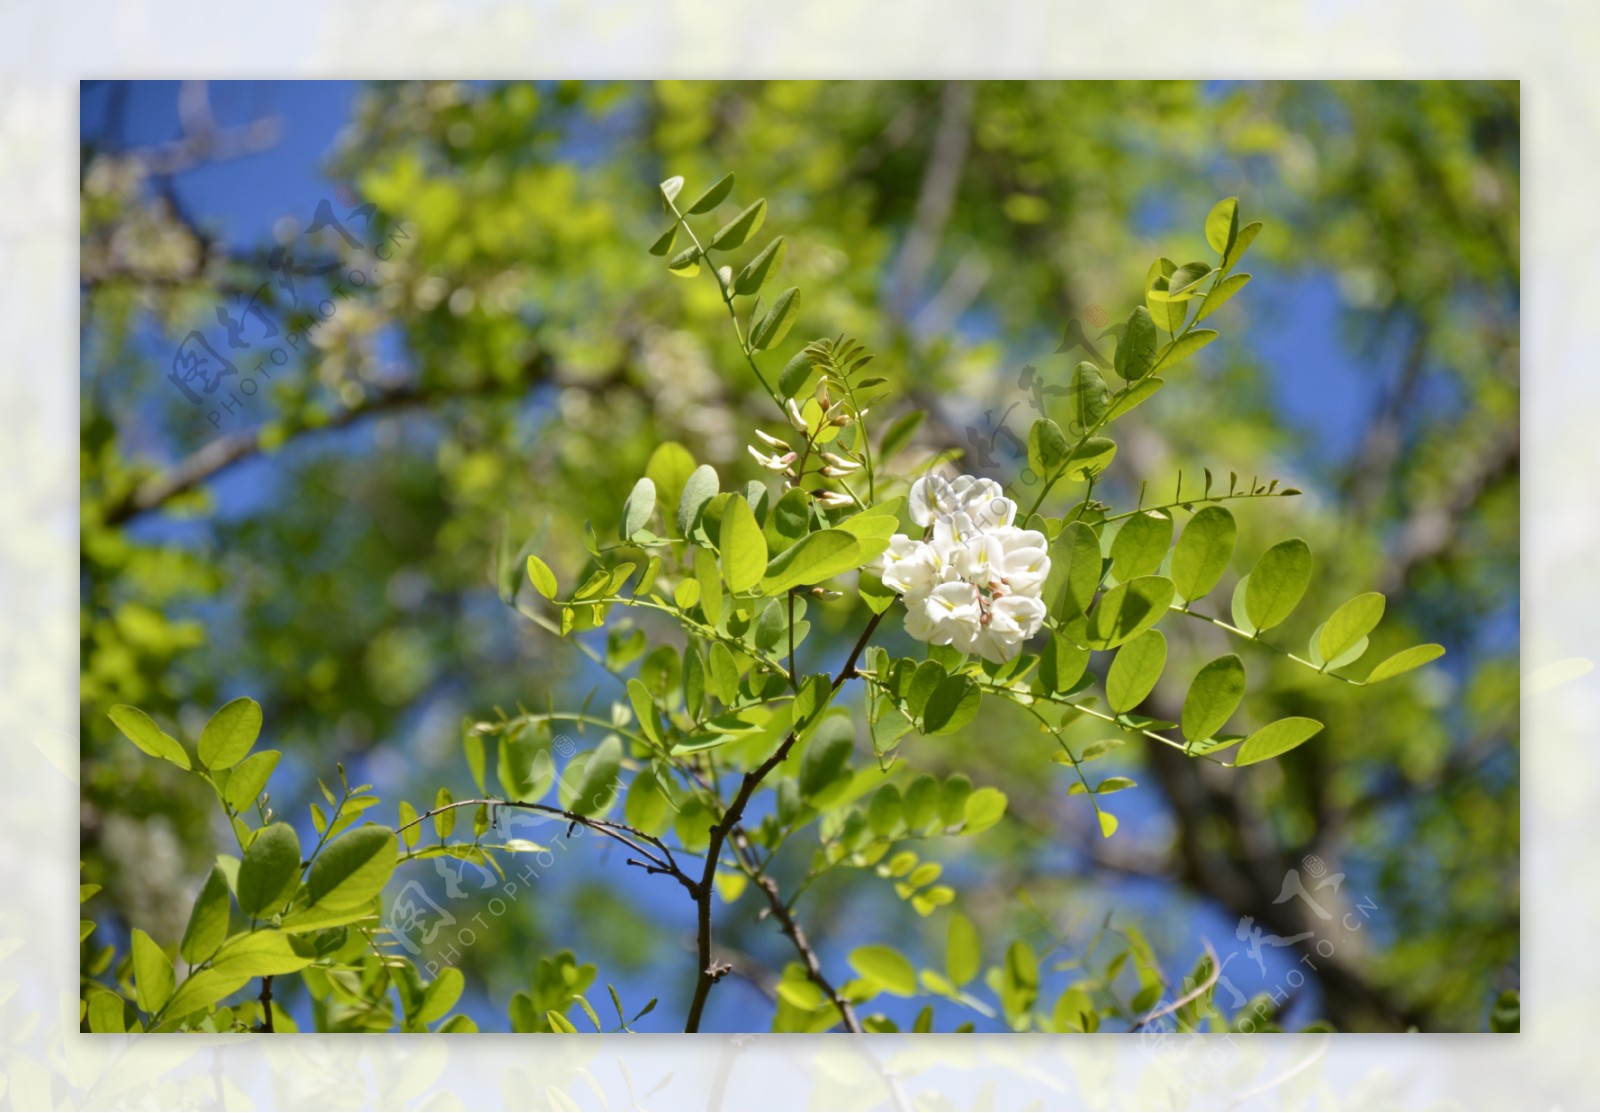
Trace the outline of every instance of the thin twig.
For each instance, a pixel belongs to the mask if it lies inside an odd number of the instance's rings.
[[[1172,1013],[1208,992],[1219,981],[1221,970],[1221,963],[1208,939],[1202,939],[1203,947],[1210,961],[1211,970],[1207,979],[1190,991],[1169,1004],[1148,1014],[1130,1028],[1130,1032],[1137,1032],[1155,1020]]]
[[[640,866],[649,873],[670,876],[686,888],[692,897],[699,898],[697,882],[681,869],[672,852],[662,840],[630,826],[593,818],[560,808],[535,802],[482,798],[455,801],[430,809],[395,830],[397,836],[438,814],[458,808],[484,806],[513,808],[548,814],[591,829],[625,845],[647,861],[628,859],[628,863]],[[635,837],[655,848],[659,855],[636,842]]]
[[[723,975],[712,963],[711,899],[714,894],[714,880],[722,845],[739,822],[755,790],[769,773],[785,759],[797,740],[797,732],[792,728],[782,743],[766,760],[743,776],[738,792],[721,819],[710,831],[705,868],[696,893],[697,909],[698,974],[696,987],[685,1026],[685,1032],[697,1032],[711,986]],[[835,692],[855,674],[857,660],[883,617],[882,613],[873,615],[832,682],[830,691]]]

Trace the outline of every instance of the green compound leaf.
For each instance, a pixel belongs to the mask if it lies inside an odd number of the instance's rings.
[[[781,266],[786,254],[786,243],[784,237],[779,236],[770,243],[738,273],[733,282],[734,293],[745,296],[757,294],[769,279]]]
[[[740,593],[755,587],[761,580],[767,567],[768,555],[766,540],[752,510],[742,496],[734,495],[724,509],[719,536],[722,573],[731,591]]]
[[[1383,593],[1371,592],[1357,596],[1338,607],[1322,627],[1317,642],[1317,648],[1324,661],[1334,662],[1364,639],[1378,624],[1384,613],[1386,601]]]
[[[750,331],[750,345],[757,350],[766,350],[780,343],[794,324],[801,301],[799,288],[791,287],[780,294],[769,311],[755,322]]]
[[[867,945],[851,951],[848,958],[850,964],[860,976],[887,992],[902,997],[911,997],[917,994],[917,982],[915,968],[909,959],[893,948],[882,945]]]
[[[747,241],[761,225],[764,220],[766,208],[766,199],[758,199],[721,228],[712,239],[710,248],[716,250],[731,250],[740,246]]]
[[[731,192],[734,182],[734,174],[728,173],[706,190],[684,211],[688,214],[698,214],[709,212],[726,199]]]
[[[688,538],[706,504],[719,492],[719,481],[715,469],[710,465],[702,465],[693,470],[685,482],[679,502],[676,519],[680,536]]]
[[[1226,508],[1214,505],[1205,507],[1196,513],[1187,525],[1174,548],[1171,570],[1177,596],[1188,604],[1200,599],[1215,587],[1231,561],[1236,541],[1237,529],[1233,516]]]
[[[1165,511],[1155,510],[1136,513],[1125,521],[1113,540],[1111,549],[1112,573],[1118,580],[1124,581],[1154,573],[1159,567],[1171,542],[1173,527],[1172,517]]]
[[[397,865],[397,847],[393,832],[386,827],[371,825],[352,830],[328,843],[312,865],[308,878],[308,893],[311,904],[328,909],[350,908],[368,901],[382,890]]]
[[[1154,365],[1158,342],[1157,330],[1148,308],[1141,306],[1135,308],[1128,320],[1114,357],[1114,369],[1119,376],[1130,382],[1136,381],[1149,374]]]
[[[202,887],[194,905],[180,945],[180,954],[189,965],[197,965],[213,955],[226,938],[229,925],[231,900],[226,878],[219,868],[213,867]]]
[[[1230,719],[1243,697],[1246,685],[1246,672],[1242,661],[1236,654],[1229,654],[1209,662],[1199,670],[1185,699],[1181,716],[1181,728],[1186,740],[1197,742],[1211,738]]]
[[[1167,659],[1167,643],[1160,631],[1148,630],[1127,642],[1119,649],[1107,674],[1106,684],[1107,702],[1113,711],[1122,712],[1131,710],[1146,698],[1159,680]]]
[[[1220,257],[1225,258],[1237,239],[1239,229],[1238,222],[1238,197],[1230,197],[1217,203],[1208,215],[1205,224],[1205,233],[1208,244]]]
[[[1038,476],[1048,479],[1056,474],[1066,462],[1070,454],[1071,447],[1064,433],[1056,423],[1048,418],[1041,418],[1035,421],[1029,432],[1027,448],[1029,466]]]
[[[1445,651],[1443,646],[1431,643],[1411,647],[1397,652],[1375,667],[1365,682],[1370,684],[1389,679],[1424,665],[1444,655]]]
[[[198,754],[202,765],[212,770],[229,769],[247,755],[259,736],[262,723],[261,706],[253,699],[242,697],[226,704],[213,715],[203,730],[198,746]]]
[[[797,586],[815,584],[858,567],[861,562],[862,547],[859,539],[844,530],[830,529],[810,534],[771,560],[760,583],[761,594],[775,595]]]
[[[1092,649],[1105,650],[1119,646],[1147,630],[1164,616],[1170,605],[1174,592],[1172,581],[1161,576],[1143,576],[1118,585],[1105,593],[1089,616],[1086,628],[1087,646]]]
[[[1256,631],[1265,631],[1283,622],[1298,605],[1309,583],[1311,571],[1311,553],[1305,540],[1293,538],[1274,545],[1263,554],[1250,574],[1244,596],[1245,612]]]
[[[637,481],[623,507],[622,520],[619,532],[621,540],[628,541],[647,524],[654,510],[656,499],[656,490],[654,482],[649,477],[642,477]]]
[[[285,823],[277,822],[262,829],[244,852],[237,879],[237,896],[242,911],[251,916],[259,917],[270,912],[287,898],[286,890],[298,875],[301,864],[299,839],[294,829]]]
[[[558,591],[558,584],[553,572],[543,560],[536,556],[530,554],[527,560],[527,566],[529,579],[535,589],[546,599],[554,599]]]
[[[186,752],[180,743],[160,729],[149,715],[137,708],[124,704],[117,704],[110,709],[108,716],[119,729],[134,745],[147,754],[164,759],[184,769],[192,768]]]
[[[1247,737],[1242,745],[1234,762],[1234,766],[1245,766],[1273,758],[1297,747],[1322,730],[1323,724],[1313,719],[1301,717],[1289,717],[1268,724]]]

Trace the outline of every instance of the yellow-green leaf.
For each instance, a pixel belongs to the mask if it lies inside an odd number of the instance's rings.
[[[1268,724],[1247,737],[1241,746],[1233,765],[1245,766],[1276,757],[1302,744],[1320,731],[1324,725],[1313,719],[1302,717],[1288,717]]]
[[[761,581],[767,567],[768,553],[765,539],[753,512],[743,497],[736,494],[729,501],[724,510],[721,522],[719,542],[722,574],[730,590],[739,594],[754,587]]]

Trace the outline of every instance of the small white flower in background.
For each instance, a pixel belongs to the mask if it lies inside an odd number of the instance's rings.
[[[882,558],[881,579],[902,596],[907,609],[906,629],[915,639],[977,653],[986,660],[1001,664],[1015,657],[1023,643],[1039,630],[1048,612],[1040,592],[1050,569],[1047,540],[1041,532],[1015,527],[1016,505],[995,481],[964,475],[951,482],[931,475],[914,482],[909,495],[910,517],[929,532],[923,540],[896,533]]]

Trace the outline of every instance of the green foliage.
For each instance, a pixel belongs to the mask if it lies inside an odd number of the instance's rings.
[[[253,978],[296,976],[314,1002],[319,1028],[446,1027],[464,979],[449,967],[425,984],[411,962],[362,938],[381,921],[383,888],[404,861],[447,856],[489,867],[527,847],[490,843],[497,809],[540,808],[603,838],[627,838],[631,860],[709,911],[717,895],[739,916],[783,879],[770,913],[800,915],[799,895],[855,870],[935,931],[948,915],[943,970],[918,969],[911,941],[849,948],[854,980],[840,984],[799,957],[775,978],[774,1028],[807,1032],[842,1025],[879,995],[936,998],[1019,1030],[1093,1031],[1114,1020],[1133,1026],[1167,984],[1138,932],[1100,974],[1049,987],[1055,968],[1024,938],[994,945],[995,965],[983,966],[992,909],[954,910],[961,897],[936,859],[959,838],[984,847],[1018,840],[1006,792],[983,781],[999,762],[1034,794],[1086,797],[1104,838],[1118,827],[1100,798],[1137,787],[1110,767],[1130,738],[1215,762],[1236,743],[1238,767],[1282,756],[1323,728],[1309,716],[1278,717],[1242,739],[1218,734],[1235,715],[1260,723],[1286,701],[1322,713],[1323,697],[1284,697],[1281,684],[1245,706],[1245,661],[1231,652],[1198,669],[1175,724],[1133,712],[1161,694],[1169,654],[1190,648],[1172,629],[1187,623],[1250,646],[1253,680],[1281,662],[1357,685],[1338,671],[1382,638],[1383,596],[1358,595],[1310,635],[1309,662],[1264,640],[1313,590],[1309,544],[1296,538],[1266,550],[1238,584],[1231,624],[1194,609],[1233,572],[1236,545],[1258,543],[1221,502],[1296,494],[1279,486],[1185,493],[1181,476],[1171,504],[1150,507],[1119,457],[1115,423],[1166,386],[1184,383],[1219,333],[1195,326],[1235,300],[1251,276],[1233,273],[1263,225],[1241,224],[1237,198],[1218,203],[1203,225],[1215,262],[1155,261],[1125,324],[1095,341],[1115,353],[1051,372],[1062,424],[1041,413],[1026,438],[1027,466],[1037,478],[1017,517],[1049,541],[1045,628],[1018,656],[998,664],[932,645],[925,659],[890,656],[901,611],[874,565],[895,534],[908,531],[906,488],[927,466],[960,450],[928,412],[915,358],[898,343],[882,377],[862,344],[843,335],[795,343],[840,314],[806,237],[791,232],[810,298],[791,286],[763,306],[762,292],[787,260],[783,235],[756,249],[769,206],[758,198],[724,220],[711,215],[734,200],[734,175],[725,173],[683,206],[684,178],[660,185],[671,227],[634,238],[674,275],[707,279],[675,323],[740,361],[732,392],[770,395],[772,411],[738,425],[761,469],[751,480],[699,442],[658,441],[648,453],[627,445],[560,465],[573,487],[551,482],[564,521],[525,552],[531,595],[515,602],[532,621],[575,642],[619,682],[614,700],[560,712],[542,699],[470,726],[464,748],[480,794],[492,743],[501,799],[478,808],[469,838],[448,787],[436,792],[431,816],[401,803],[398,830],[355,823],[378,801],[361,786],[329,794],[309,857],[263,797],[278,751],[251,751],[262,723],[253,700],[226,704],[199,738],[198,764],[145,714],[119,704],[110,717],[139,749],[210,783],[242,845],[234,882],[221,866],[207,875],[177,953],[195,969],[177,984],[169,952],[134,936],[134,1007],[96,983],[83,1004],[91,1026],[249,1025],[269,1017],[250,1000],[221,1004]],[[537,959],[530,987],[511,998],[509,1023],[516,1032],[604,1027],[586,993],[599,971],[566,952]],[[597,726],[603,735],[557,768],[551,723]],[[1429,644],[1398,652],[1367,675],[1370,684],[1424,664],[1443,651]],[[1056,764],[1009,740],[1012,719],[1052,736]],[[1206,992],[1184,1007],[1195,1024],[1230,1022]],[[728,314],[726,336],[713,340],[694,298]],[[629,484],[614,542],[580,519],[607,526]],[[493,505],[504,480],[458,494]],[[612,989],[617,1025],[624,1030],[656,1003],[629,1016]],[[865,714],[844,705],[859,679]],[[231,937],[233,899],[249,929]],[[863,1027],[889,1031],[888,1018],[865,1014]],[[431,820],[439,845],[423,846],[422,821]],[[1121,734],[1084,742],[1080,727]],[[1204,450],[1231,451],[1220,434]]]

